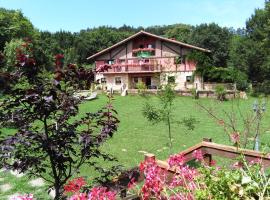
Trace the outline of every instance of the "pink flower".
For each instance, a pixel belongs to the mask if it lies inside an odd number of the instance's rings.
[[[184,155],[182,154],[174,154],[176,155],[172,155],[169,157],[169,161],[168,162],[170,167],[176,166],[180,166],[184,165],[185,161]]]
[[[210,166],[216,166],[216,161],[215,160],[211,160],[210,162]]]
[[[81,194],[76,194],[70,197],[69,200],[89,200],[87,198],[87,194],[83,193],[79,193]]]
[[[141,190],[142,194],[144,200],[150,199],[152,197],[159,199],[161,198],[162,191],[163,191],[166,185],[165,183],[166,183],[167,176],[166,171],[157,166],[157,165],[155,161],[156,160],[150,159],[142,163],[141,162],[140,168],[141,172],[143,172],[145,176],[145,179],[144,184]]]
[[[108,191],[108,189],[104,187],[95,187],[93,188],[92,188],[88,196],[88,199],[86,200],[115,200],[116,198],[116,192]]]
[[[14,197],[10,200],[33,200],[34,199],[33,194],[29,194],[25,195],[21,195],[16,197]]]
[[[243,168],[243,163],[238,161],[236,162],[232,165],[232,168],[236,169],[240,169]]]
[[[203,161],[203,158],[204,160],[203,154],[201,150],[195,150],[192,154],[192,155],[196,160],[197,161]]]
[[[132,178],[128,184],[128,189],[131,189],[136,183],[135,178]]]
[[[240,140],[240,136],[239,132],[234,132],[230,134],[230,138],[231,140],[234,144],[238,144]]]
[[[250,161],[249,164],[252,165],[257,165],[255,164],[261,165],[262,164],[262,160],[260,158],[256,158],[256,159]]]

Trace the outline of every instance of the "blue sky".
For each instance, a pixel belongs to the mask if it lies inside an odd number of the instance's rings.
[[[159,25],[179,23],[183,23],[195,25],[197,24],[215,22],[222,26],[232,27],[236,28],[245,26],[246,21],[254,11],[255,8],[262,8],[264,5],[264,0],[135,0],[131,1],[125,0],[0,0],[0,6],[9,9],[19,9],[23,12],[25,16],[31,20],[35,27],[41,30],[48,30],[54,32],[60,30],[65,30],[75,32],[88,27],[90,28],[105,25],[120,27],[124,24],[135,26],[142,26]]]

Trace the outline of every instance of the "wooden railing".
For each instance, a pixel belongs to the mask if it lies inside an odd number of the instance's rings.
[[[130,66],[128,65],[123,64],[111,66],[111,69],[108,69],[108,71],[104,72],[105,74],[108,73],[122,73],[129,72],[127,73],[138,72],[160,72],[161,70],[160,66],[156,65],[149,64],[145,63],[146,64],[139,64]]]
[[[192,155],[195,150],[201,150],[203,154],[205,163],[210,165],[210,164],[212,160],[212,156],[217,156],[232,159],[238,158],[241,154],[247,161],[251,161],[255,159],[261,159],[262,165],[266,168],[270,167],[270,158],[264,153],[252,150],[238,148],[233,146],[224,145],[215,143],[212,142],[211,139],[203,139],[203,141],[181,152],[180,153],[184,155],[186,163],[194,159],[193,155]],[[175,173],[175,170],[169,166],[168,162],[156,159],[156,158],[154,154],[145,154],[145,161],[149,159],[154,159],[159,167],[171,173]],[[124,199],[138,199],[138,197],[139,196],[133,195],[123,198]],[[140,175],[137,181],[139,182],[143,181],[145,175],[141,174]],[[126,189],[123,189],[122,193],[124,197]]]
[[[204,139],[203,141],[181,152],[180,153],[184,155],[185,159],[185,163],[195,159],[192,155],[195,150],[201,150],[203,154],[206,163],[210,164],[212,160],[212,156],[217,156],[231,159],[235,159],[239,157],[240,155],[244,156],[245,159],[250,162],[251,161],[259,158],[262,162],[262,165],[266,168],[270,167],[270,160],[269,156],[264,153],[252,150],[245,149],[239,148],[232,146],[224,145],[211,142],[211,139]],[[167,161],[157,160],[153,154],[146,154],[144,159],[154,158],[159,167],[163,168],[167,170],[171,170]]]

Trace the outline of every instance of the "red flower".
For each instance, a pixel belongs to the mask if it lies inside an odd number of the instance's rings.
[[[88,197],[88,200],[115,200],[116,198],[116,193],[111,191],[108,191],[108,189],[104,187],[94,187],[96,188],[92,188]]]
[[[62,68],[64,64],[64,55],[62,54],[59,54],[55,55],[55,62],[56,68]]]
[[[69,183],[64,186],[64,190],[66,193],[70,192],[75,193],[79,192],[82,187],[86,185],[86,180],[85,182],[84,178],[80,177],[78,178],[76,178],[68,182]]]
[[[136,183],[135,178],[132,178],[128,184],[128,188],[131,189]]]
[[[216,165],[216,161],[215,160],[211,160],[210,162],[210,166],[215,166]]]

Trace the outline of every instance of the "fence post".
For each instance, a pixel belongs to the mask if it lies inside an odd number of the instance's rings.
[[[203,138],[203,141],[206,142],[212,142],[212,138]]]
[[[155,160],[155,155],[153,154],[148,153],[146,154],[145,155],[145,161],[151,160]]]
[[[212,155],[210,154],[204,154],[204,163],[205,163],[210,166],[212,161]],[[203,138],[203,141],[206,142],[212,142],[212,139],[210,138]]]

